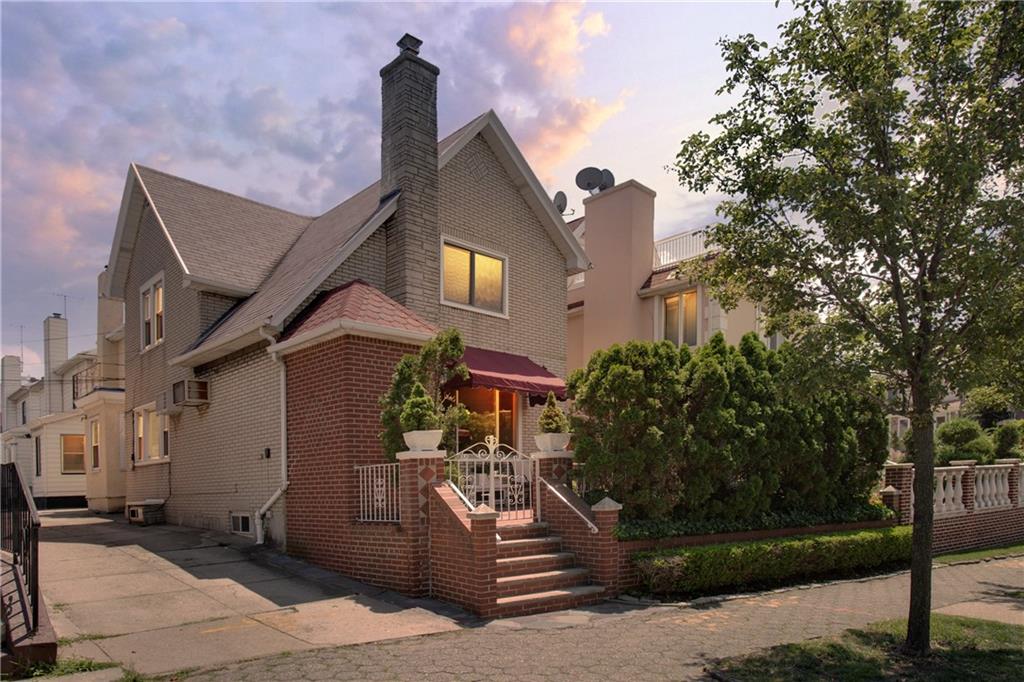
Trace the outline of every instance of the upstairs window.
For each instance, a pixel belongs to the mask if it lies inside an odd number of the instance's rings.
[[[676,345],[696,346],[698,342],[697,317],[697,294],[694,290],[663,296],[661,309],[662,329],[661,339],[669,341]]]
[[[24,426],[27,422],[27,403],[24,399],[20,403],[20,424]]]
[[[501,256],[487,254],[466,246],[445,242],[443,246],[442,261],[442,302],[459,307],[464,307],[500,315],[506,314],[507,289],[506,270],[506,259]]]
[[[164,338],[164,287],[162,273],[142,287],[140,291],[141,345],[143,351],[162,342]]]

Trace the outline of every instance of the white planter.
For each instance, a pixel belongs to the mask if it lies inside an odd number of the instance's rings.
[[[403,433],[403,437],[408,448],[412,451],[436,451],[442,438],[443,431],[439,429],[435,430],[416,430]]]
[[[537,447],[541,452],[563,451],[567,449],[572,434],[566,433],[541,433],[534,436]]]

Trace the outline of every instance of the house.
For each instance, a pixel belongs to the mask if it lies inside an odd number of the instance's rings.
[[[728,344],[737,344],[744,334],[752,331],[762,335],[769,347],[777,347],[779,336],[765,334],[755,303],[742,300],[734,310],[725,311],[700,282],[677,276],[679,262],[705,256],[711,252],[699,231],[685,232],[654,241],[655,191],[632,179],[587,197],[584,201],[584,216],[568,223],[592,264],[592,269],[568,278],[567,293],[568,339],[568,366],[570,370],[584,366],[594,351],[631,340],[668,340],[693,347],[703,344],[716,332],[722,331]]]
[[[455,390],[476,417],[474,439],[492,434],[512,449],[529,444],[540,408],[533,405],[551,389],[564,391],[566,320],[560,295],[566,277],[587,268],[587,259],[497,116],[487,111],[438,141],[436,88],[438,68],[418,56],[420,41],[405,35],[397,58],[382,69],[382,178],[320,216],[299,215],[134,164],[129,169],[107,272],[105,297],[124,302],[124,395],[125,505],[132,520],[159,521],[228,531],[281,545],[292,553],[360,578],[391,585],[359,551],[378,556],[400,531],[367,530],[357,524],[356,465],[386,462],[379,440],[378,397],[385,392],[396,362],[440,329],[456,326],[465,338],[472,379]]]
[[[43,325],[44,370],[42,378],[24,380],[22,376],[23,364],[18,356],[9,355],[2,358],[3,430],[1,436],[4,461],[16,461],[39,508],[82,505],[86,491],[85,476],[86,472],[85,435],[81,414],[74,409],[72,377],[91,366],[95,359],[95,351],[86,351],[69,358],[68,321],[59,314],[55,313],[45,319]]]

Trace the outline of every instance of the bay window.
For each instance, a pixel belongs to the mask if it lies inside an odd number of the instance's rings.
[[[446,241],[442,247],[442,302],[459,307],[464,307],[503,316],[506,312],[507,296],[507,284],[506,259],[501,256],[484,253],[473,248]]]

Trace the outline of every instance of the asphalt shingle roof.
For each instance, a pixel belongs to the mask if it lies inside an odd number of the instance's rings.
[[[280,340],[285,340],[314,330],[334,320],[346,320],[376,325],[393,329],[429,334],[434,334],[437,330],[408,309],[364,281],[356,279],[344,285],[320,294],[288,328]]]

